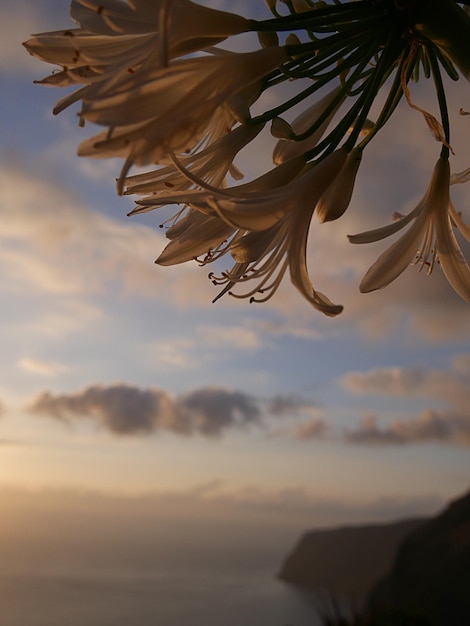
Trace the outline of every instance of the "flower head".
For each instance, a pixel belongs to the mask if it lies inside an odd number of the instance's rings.
[[[272,296],[286,272],[307,300],[328,315],[335,315],[342,309],[313,289],[308,275],[306,259],[307,239],[313,212],[320,223],[340,218],[349,205],[363,151],[394,114],[404,94],[411,108],[420,110],[443,149],[426,195],[413,212],[393,225],[350,238],[354,242],[375,241],[407,227],[407,232],[376,261],[360,285],[363,292],[383,287],[396,278],[411,261],[431,269],[437,260],[452,285],[465,299],[469,299],[470,272],[453,232],[455,226],[470,241],[470,230],[456,212],[449,198],[448,154],[450,149],[450,122],[442,71],[457,81],[460,71],[469,78],[470,18],[459,6],[463,0],[279,0],[266,0],[274,19],[250,19],[187,0],[71,0],[71,17],[77,27],[34,35],[25,44],[29,54],[60,67],[40,82],[45,85],[77,88],[59,101],[52,110],[57,114],[73,103],[82,103],[78,116],[80,126],[90,123],[100,125],[102,130],[79,145],[78,155],[99,158],[119,157],[123,162],[117,186],[119,193],[139,195],[133,214],[147,212],[167,204],[182,204],[175,217],[165,221],[169,243],[156,262],[166,266],[195,258],[203,265],[230,254],[235,265],[213,281],[224,285],[220,296],[229,291],[260,302]],[[276,167],[252,182],[228,187],[227,174],[236,180],[242,177],[233,160],[268,125],[277,141],[270,150]],[[412,102],[408,82],[421,74],[434,82],[440,120]],[[239,44],[218,47],[219,42],[248,31],[257,33],[261,48],[241,53]],[[127,176],[134,165],[154,170]],[[375,105],[380,90],[388,91],[377,111]],[[464,171],[455,182],[469,178]]]

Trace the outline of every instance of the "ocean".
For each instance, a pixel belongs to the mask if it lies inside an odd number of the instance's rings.
[[[319,614],[328,611],[328,597],[302,591],[279,580],[276,576],[283,562],[302,534],[303,524],[276,510],[270,515],[259,513],[255,505],[248,507],[212,506],[210,501],[200,504],[176,498],[163,500],[155,497],[127,498],[96,495],[43,492],[33,493],[0,490],[0,626],[322,626]]]
[[[279,581],[268,572],[256,571],[208,571],[202,567],[187,571],[164,569],[155,572],[121,571],[95,574],[67,572],[0,575],[0,626],[241,626],[320,626],[316,598]]]

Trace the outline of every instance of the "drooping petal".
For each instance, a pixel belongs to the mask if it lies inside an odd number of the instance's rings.
[[[404,271],[415,258],[426,227],[426,222],[422,219],[417,218],[415,222],[406,233],[384,252],[379,257],[369,269],[360,284],[360,292],[365,293],[386,287]]]
[[[183,263],[194,259],[200,256],[209,254],[212,248],[217,246],[232,234],[233,230],[224,222],[217,218],[194,212],[192,215],[192,222],[179,237],[171,240],[155,262],[162,266],[168,266]]]
[[[355,244],[370,243],[378,241],[388,237],[396,233],[409,223],[413,219],[414,219],[419,211],[415,209],[409,214],[402,217],[391,224],[373,230],[367,231],[353,235],[347,235],[350,242]]]
[[[308,301],[318,310],[330,317],[334,317],[343,311],[343,306],[335,304],[323,294],[315,290],[310,279],[307,267],[307,246],[309,227],[311,216],[307,214],[298,217],[292,228],[293,231],[288,252],[288,256],[290,276],[292,284],[297,288],[304,298]]]
[[[436,229],[438,233],[436,240],[438,257],[440,262],[441,267],[448,281],[456,292],[466,301],[470,303],[470,269],[464,257],[453,232],[451,220],[447,214],[442,215],[440,214],[436,216]]]
[[[470,226],[465,223],[458,212],[456,210],[451,200],[449,206],[449,211],[453,221],[457,227],[459,231],[468,242],[470,242]]]

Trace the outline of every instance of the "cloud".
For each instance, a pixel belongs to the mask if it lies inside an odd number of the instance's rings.
[[[344,388],[356,394],[373,394],[405,398],[418,397],[424,397],[431,398],[440,402],[444,401],[454,406],[470,410],[470,355],[463,354],[455,357],[449,370],[392,367],[388,368],[375,368],[366,372],[351,372],[342,377],[341,384]]]
[[[312,419],[302,424],[297,428],[296,433],[297,438],[301,440],[322,439],[329,433],[330,429],[326,422],[321,418],[312,418]]]
[[[375,416],[368,416],[362,419],[360,423],[355,429],[345,430],[345,440],[352,443],[379,445],[397,445],[431,443],[444,444],[449,443],[470,447],[470,413],[464,414],[458,414],[451,410],[447,411],[438,411],[427,409],[421,412],[418,416],[407,419],[392,421],[388,426],[380,427]]]
[[[220,528],[220,520],[239,522],[249,520],[251,533],[254,529],[251,523],[258,517],[264,530],[275,525],[288,528],[286,549],[295,541],[298,532],[305,529],[351,523],[380,521],[433,514],[444,505],[445,501],[440,493],[422,493],[405,496],[396,494],[386,497],[371,497],[364,499],[341,497],[334,494],[324,496],[296,485],[268,489],[252,484],[237,487],[218,480],[177,490],[158,491],[129,496],[111,493],[62,490],[44,490],[38,491],[4,488],[0,492],[9,518],[14,517],[22,528],[32,519],[43,521],[43,528],[56,532],[58,522],[66,527],[77,524],[77,510],[87,517],[93,513],[105,526],[107,533],[114,531],[116,519],[125,520],[123,527],[129,537],[128,529],[138,521],[151,519],[161,521],[165,518],[183,527],[185,533],[190,526],[193,531],[197,520],[211,521]],[[160,525],[151,523],[148,527],[161,529]]]
[[[206,345],[215,346],[228,349],[247,350],[257,350],[262,344],[259,335],[254,329],[242,326],[217,326],[204,326],[198,327],[197,332],[203,339]]]
[[[28,357],[24,357],[19,360],[18,364],[20,368],[31,373],[38,374],[42,376],[53,377],[68,370],[68,368],[64,364],[51,361],[46,361]]]
[[[258,422],[261,416],[261,410],[252,397],[242,392],[216,388],[205,388],[190,392],[179,398],[178,404],[183,415],[187,415],[196,425],[196,430],[208,436],[219,435],[221,431],[236,425],[245,425]]]
[[[21,168],[5,164],[0,170],[0,210],[4,226],[0,235],[0,266],[3,288],[13,293],[24,292],[26,288],[32,293],[60,297],[94,297],[111,293],[115,296],[136,296],[146,299],[158,299],[164,292],[169,301],[180,307],[211,306],[209,281],[205,282],[196,264],[186,264],[177,268],[163,269],[155,266],[154,260],[165,244],[165,238],[160,230],[126,218],[117,220],[87,208],[79,198],[69,192],[57,182],[29,174]],[[193,280],[196,273],[202,282]]]
[[[279,434],[301,438],[322,438],[329,429],[318,414],[319,410],[313,402],[296,396],[280,395],[267,399],[261,399],[241,391],[222,387],[201,387],[176,396],[156,387],[142,388],[126,384],[117,384],[109,386],[95,385],[74,393],[56,394],[45,391],[32,400],[26,407],[30,412],[70,423],[85,419],[91,419],[108,431],[116,435],[150,434],[165,431],[187,436],[198,434],[212,438],[218,437],[228,430],[256,426],[271,434]],[[274,418],[278,421],[280,417],[288,419],[286,428],[278,427],[277,431],[270,431]],[[308,416],[308,420],[293,428],[289,418],[296,420]]]
[[[1,233],[2,248],[0,259],[4,279],[13,289],[15,285],[29,288],[41,293],[72,295],[103,292],[112,286],[143,295],[156,288],[159,280],[152,263],[160,235],[149,228],[135,223],[122,223],[89,210],[77,199],[60,187],[38,177],[28,176],[21,169],[4,167],[0,173],[0,183],[2,190],[0,207],[5,226]]]
[[[365,416],[356,428],[345,430],[345,440],[353,443],[391,445],[425,443],[449,443],[470,446],[470,354],[461,354],[453,359],[450,370],[426,370],[419,368],[378,368],[365,372],[350,372],[341,379],[341,383],[344,388],[356,394],[368,394],[383,395],[398,398],[422,398],[444,404],[444,408],[435,409],[425,408],[417,415],[406,419],[394,420],[386,426],[381,426],[374,415]]]
[[[28,407],[31,412],[69,422],[85,418],[92,419],[115,435],[146,434],[167,431],[182,435],[200,434],[211,437],[218,437],[227,429],[258,423],[261,417],[261,410],[253,398],[241,392],[219,388],[201,388],[176,397],[164,391],[156,388],[142,389],[131,385],[118,384],[111,386],[91,386],[77,393],[57,395],[45,392],[38,396]]]
[[[312,401],[300,395],[294,394],[278,394],[267,401],[267,409],[270,414],[279,417],[283,417],[291,415],[305,415],[316,416],[320,408]]]

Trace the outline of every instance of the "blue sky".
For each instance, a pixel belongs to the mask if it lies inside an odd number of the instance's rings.
[[[360,295],[359,280],[382,249],[381,244],[352,247],[345,236],[388,223],[394,211],[409,212],[423,194],[440,151],[419,115],[404,104],[364,156],[350,209],[338,223],[312,225],[309,252],[313,285],[346,307],[340,318],[329,319],[314,311],[287,282],[264,306],[226,298],[211,305],[215,292],[205,269],[191,264],[166,269],[153,264],[165,244],[158,213],[128,219],[133,200],[116,196],[114,181],[121,165],[116,161],[87,161],[76,156],[76,146],[95,129],[79,129],[73,107],[54,119],[50,110],[62,93],[32,83],[48,74],[48,67],[29,57],[20,44],[29,34],[69,26],[67,1],[6,0],[0,9],[1,135],[0,153],[1,271],[0,484],[4,494],[16,490],[96,490],[120,496],[176,494],[193,511],[195,502],[222,511],[229,505],[240,514],[253,505],[266,520],[289,511],[299,526],[433,511],[445,501],[468,489],[470,432],[470,308],[451,291],[438,269],[428,278],[412,267],[386,291]],[[460,107],[468,108],[468,83],[462,81],[449,87],[454,172],[469,166],[468,117],[457,115]],[[267,133],[239,161],[248,179],[269,165],[271,139]],[[462,184],[453,189],[456,206],[470,223],[469,188]],[[416,102],[437,112],[431,85],[421,85],[412,92]],[[238,2],[243,13],[248,16],[253,2]]]

